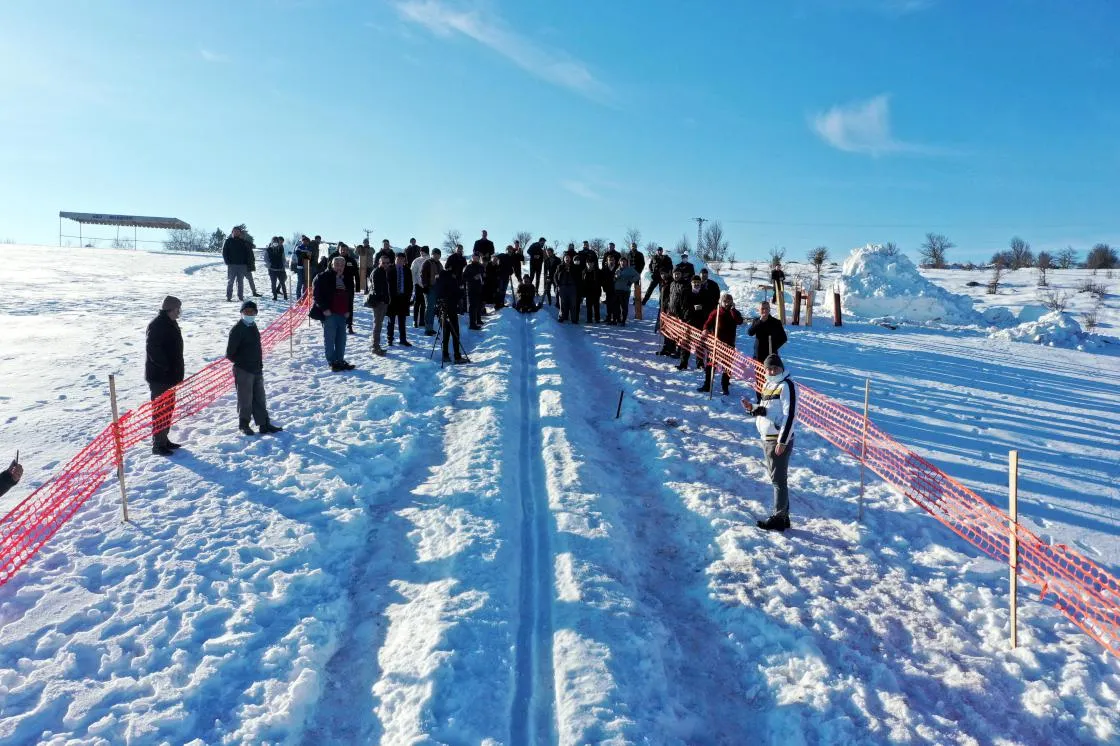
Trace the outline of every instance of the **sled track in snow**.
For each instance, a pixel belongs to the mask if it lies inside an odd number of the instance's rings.
[[[521,357],[518,373],[521,409],[518,466],[518,488],[521,498],[521,572],[519,584],[519,620],[516,642],[514,694],[511,715],[511,744],[554,744],[554,695],[552,645],[553,641],[552,618],[553,583],[552,560],[549,538],[550,520],[542,445],[539,397],[534,339],[531,326],[535,320],[525,319],[522,331]]]

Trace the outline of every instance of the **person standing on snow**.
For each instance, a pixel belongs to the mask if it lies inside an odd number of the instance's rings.
[[[614,291],[616,295],[615,305],[618,316],[616,320],[621,325],[625,325],[629,317],[630,296],[634,287],[640,284],[640,272],[629,265],[629,259],[623,255],[620,260],[620,265],[615,274]]]
[[[222,250],[223,260],[227,267],[227,302],[232,302],[232,294],[235,281],[237,285],[238,300],[244,300],[244,283],[246,279],[250,279],[250,290],[256,295],[249,272],[249,266],[252,260],[252,247],[243,237],[240,226],[235,226],[225,241]]]
[[[535,292],[539,293],[541,289],[541,281],[545,255],[545,249],[546,237],[540,236],[537,241],[530,244],[526,252],[529,260],[529,280],[534,284]]]
[[[181,312],[181,300],[169,295],[164,299],[158,314],[148,325],[146,335],[145,379],[149,386],[152,401],[156,400],[185,379],[185,369],[182,334],[177,322]],[[153,407],[153,427],[152,452],[157,455],[168,456],[181,446],[168,438],[175,405],[175,395],[172,391],[158,407]]]
[[[391,287],[392,293],[389,306],[388,341],[389,346],[394,344],[394,323],[399,328],[399,341],[402,346],[409,347],[413,345],[407,340],[406,331],[406,321],[414,285],[410,269],[407,265],[407,258],[405,253],[399,251],[396,256],[396,266],[391,269],[392,277]]]
[[[481,262],[481,254],[475,253],[463,273],[463,278],[468,301],[469,323],[467,327],[471,330],[482,330],[482,323],[483,308],[485,301],[485,270]]]
[[[460,330],[458,318],[459,296],[460,292],[459,283],[449,272],[441,272],[437,278],[432,301],[438,314],[442,328],[442,362],[453,362],[449,352],[449,347],[453,342],[454,364],[471,363],[470,359],[463,355],[460,340]]]
[[[789,460],[794,447],[794,424],[797,414],[797,387],[784,369],[784,365],[779,356],[773,354],[764,359],[767,375],[758,404],[753,404],[746,398],[741,398],[741,404],[754,418],[763,443],[765,462],[774,493],[774,509],[771,517],[756,522],[758,527],[768,531],[783,531],[790,528],[787,477]]]
[[[487,230],[483,229],[481,232],[481,238],[475,241],[472,253],[477,253],[481,255],[484,265],[489,263],[490,259],[495,253],[495,246],[492,240],[489,239]]]
[[[282,428],[271,423],[267,410],[265,392],[263,384],[263,354],[259,329],[256,325],[257,307],[253,301],[245,301],[241,308],[241,320],[234,325],[230,332],[225,356],[233,363],[240,431],[246,435],[257,435],[250,426],[250,417],[257,423],[260,434],[268,434],[280,432]]]
[[[683,252],[681,255],[681,261],[676,266],[681,272],[683,277],[686,282],[690,281],[692,277],[696,276],[696,271],[694,265],[689,261],[687,252]]]
[[[554,304],[553,295],[553,287],[556,270],[561,263],[561,259],[555,255],[555,250],[551,247],[546,247],[542,267],[544,291],[543,290],[544,299],[550,306]]]
[[[420,281],[426,295],[425,324],[425,336],[432,336],[436,334],[434,327],[436,296],[435,285],[443,271],[443,267],[440,260],[442,252],[438,249],[432,249],[430,257],[422,266],[421,270]]]
[[[391,263],[387,255],[379,254],[377,266],[371,274],[368,286],[368,295],[365,305],[373,310],[374,321],[371,342],[371,354],[379,356],[387,354],[381,344],[382,329],[393,295],[393,283],[395,276]]]
[[[707,318],[701,288],[699,276],[694,275],[687,286],[689,289],[679,294],[677,300],[676,315],[683,320],[690,326],[698,330],[702,328]],[[680,348],[680,362],[677,369],[687,370],[691,352],[687,345]],[[678,274],[676,269],[673,274]]]
[[[287,281],[287,274],[285,264],[286,257],[285,255],[284,240],[283,236],[275,236],[265,250],[271,287],[274,301],[282,294],[285,300],[288,300]]]
[[[703,332],[711,332],[715,334],[718,341],[734,349],[737,327],[743,323],[743,318],[740,312],[735,307],[731,293],[723,292],[718,307],[710,312],[703,328]],[[711,392],[714,368],[711,360],[707,362],[705,369],[705,382],[697,391],[704,392]],[[721,378],[721,389],[724,396],[729,394],[730,375],[724,367]]]
[[[753,358],[762,365],[770,354],[776,354],[787,341],[787,335],[780,320],[770,315],[770,303],[762,300],[759,307],[759,317],[753,320],[748,329],[748,335],[755,338]]]
[[[557,267],[553,279],[557,296],[557,304],[559,308],[559,323],[570,321],[578,326],[579,320],[579,286],[582,269],[579,265],[575,263],[576,253],[573,246],[569,245],[569,249],[565,253],[561,264]]]
[[[351,370],[355,367],[348,363],[344,358],[347,342],[347,319],[353,307],[352,286],[348,286],[346,272],[347,265],[344,256],[334,256],[331,268],[317,275],[313,283],[313,306],[310,316],[322,322],[323,327],[325,356],[332,372]]]
[[[430,259],[430,249],[426,245],[419,249],[417,257],[411,263],[410,268],[414,283],[414,290],[413,313],[414,328],[419,328],[426,315],[426,290],[422,284],[421,277],[423,265]]]

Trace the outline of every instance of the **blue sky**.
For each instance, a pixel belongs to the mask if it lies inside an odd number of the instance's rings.
[[[600,236],[619,242],[628,226],[667,246],[695,233],[694,216],[720,220],[739,258],[760,258],[780,244],[793,259],[822,244],[839,257],[863,242],[895,240],[913,256],[926,231],[944,232],[958,245],[950,259],[986,258],[1018,233],[1040,250],[1120,241],[1120,4],[1109,0],[789,0],[785,2],[512,2],[508,0],[267,0],[155,3],[130,0],[6,0],[0,8],[0,237],[54,244],[59,209],[175,216],[208,229],[244,221],[257,236],[303,231],[352,242],[367,228],[399,245],[412,236],[434,245],[453,226],[472,239],[483,226],[500,242],[522,229],[566,241]]]

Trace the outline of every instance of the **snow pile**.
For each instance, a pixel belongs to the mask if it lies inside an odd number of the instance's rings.
[[[842,273],[842,307],[846,313],[865,318],[888,318],[915,323],[941,322],[950,324],[963,325],[980,323],[981,318],[974,310],[970,298],[951,293],[925,279],[910,259],[904,255],[888,255],[881,245],[870,244],[854,250],[844,263]]]
[[[1023,341],[1048,346],[1082,349],[1087,339],[1079,323],[1068,313],[1053,311],[1045,314],[1034,320],[1024,322],[1012,328],[996,332],[991,336],[1014,341]]]
[[[1017,323],[1015,315],[1010,309],[1002,306],[995,306],[985,309],[982,313],[983,321],[991,326],[1008,326]]]

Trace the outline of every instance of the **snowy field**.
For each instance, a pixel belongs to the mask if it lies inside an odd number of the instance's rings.
[[[115,484],[104,487],[0,593],[0,744],[527,743],[772,744],[1110,744],[1120,740],[1120,663],[1058,613],[1021,593],[1020,649],[1007,651],[1007,573],[872,477],[862,525],[855,521],[860,467],[815,434],[801,430],[791,465],[792,531],[776,536],[755,529],[771,499],[754,427],[736,405],[742,386],[711,402],[694,391],[702,376],[656,356],[651,306],[644,320],[623,328],[559,325],[551,314],[488,316],[484,333],[463,332],[473,365],[440,369],[422,335],[381,359],[368,355],[369,314],[361,311],[347,357],[360,368],[343,376],[325,370],[318,325],[307,327],[264,365],[270,412],[286,430],[277,437],[247,441],[238,435],[231,396],[171,433],[186,446],[171,460],[137,449],[128,455],[131,525],[118,522]],[[793,328],[785,358],[797,380],[860,407],[865,376],[872,376],[873,417],[880,426],[998,505],[1006,496],[1006,449],[1018,447],[1023,457],[1021,510],[1041,532],[1119,570],[1120,358],[1112,341],[1082,351],[1002,339],[987,325],[901,324],[895,331],[863,319],[836,329],[822,308],[812,328]],[[116,373],[125,409],[143,400],[143,331],[165,293],[182,297],[188,373],[221,354],[238,305],[225,302],[225,269],[211,259],[110,250],[46,249],[67,265],[65,274],[36,268],[0,280],[0,458],[20,447],[28,475],[8,496],[18,501],[106,425],[108,373]],[[941,287],[988,301],[963,272],[929,275]],[[744,308],[750,282],[742,267],[723,274]],[[1120,303],[1112,287],[1102,336],[1116,338]],[[1030,303],[1026,287],[1005,294],[1011,311]],[[38,248],[0,246],[8,264]],[[268,297],[260,306],[264,324],[283,310]]]

